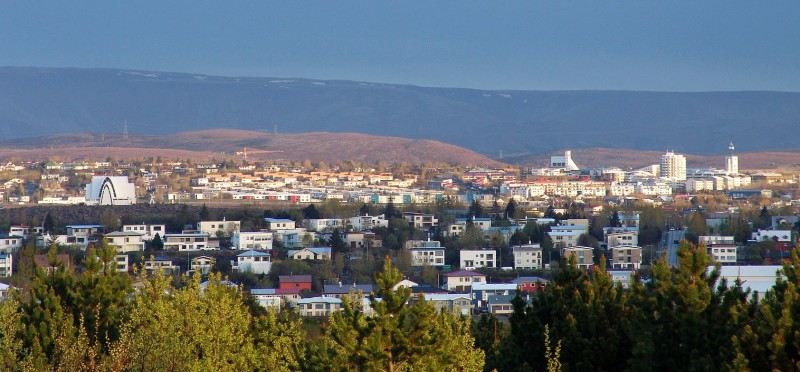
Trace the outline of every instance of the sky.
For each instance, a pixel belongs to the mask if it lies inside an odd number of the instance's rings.
[[[800,1],[640,1],[391,1],[152,1],[30,1],[0,0],[0,66],[93,67],[200,73],[211,75],[335,79],[434,86],[508,90],[609,90],[710,91],[765,90],[800,91]]]

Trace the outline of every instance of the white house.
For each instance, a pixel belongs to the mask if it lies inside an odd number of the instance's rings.
[[[311,247],[309,248],[305,248],[298,250],[290,250],[288,253],[288,257],[292,259],[303,260],[330,260],[332,256],[330,247]]]
[[[241,221],[229,221],[223,220],[221,221],[202,221],[197,224],[197,230],[210,236],[216,236],[220,230],[224,236],[231,236],[235,232],[240,231],[241,227]]]
[[[438,293],[432,293],[428,294],[424,294],[424,300],[430,302],[435,307],[437,311],[444,310],[457,314],[468,316],[471,312],[472,306],[469,294],[460,294],[456,293],[452,294]]]
[[[179,271],[179,267],[173,264],[172,260],[170,258],[157,256],[158,257],[152,257],[143,261],[145,273],[152,274],[158,270],[163,270],[164,273],[168,275],[175,273]]]
[[[134,184],[129,181],[127,176],[94,176],[89,184],[86,185],[85,192],[86,203],[92,205],[130,205],[136,203],[136,188]]]
[[[115,267],[117,272],[128,272],[129,268],[129,258],[127,254],[119,254],[115,256]]]
[[[466,270],[473,270],[477,268],[487,267],[488,268],[494,268],[498,267],[497,254],[495,250],[486,249],[474,250],[470,250],[464,249],[459,252],[460,256],[460,268]]]
[[[351,228],[359,231],[364,230],[368,230],[372,229],[376,227],[388,227],[388,223],[389,221],[385,219],[383,215],[375,216],[366,215],[364,216],[359,216],[351,217],[348,221]]]
[[[704,244],[706,246],[707,252],[713,261],[723,264],[735,264],[737,261],[737,247],[733,236],[699,236],[698,240],[700,244]]]
[[[527,244],[529,245],[514,246],[512,249],[514,260],[514,269],[540,269],[543,267],[542,254],[543,250],[539,244]]]
[[[312,231],[321,232],[327,232],[332,231],[335,229],[341,229],[344,227],[341,219],[329,218],[331,219],[309,219],[305,221],[307,226],[308,230]]]
[[[471,298],[474,305],[479,308],[486,307],[489,296],[500,295],[514,295],[519,287],[514,283],[492,283],[490,284],[473,284],[471,290]]]
[[[315,236],[313,232],[310,232],[303,228],[297,228],[293,229],[281,229],[273,231],[274,240],[282,243],[285,248],[298,248],[309,242],[313,242]]]
[[[264,218],[268,230],[274,231],[277,230],[291,230],[296,229],[296,224],[294,220],[288,219]]]
[[[271,256],[267,253],[251,250],[237,255],[237,260],[233,266],[233,269],[242,272],[251,272],[257,274],[269,274],[272,265]]]
[[[425,246],[413,247],[409,249],[411,256],[412,266],[426,266],[441,267],[445,265],[445,248],[438,246],[439,241],[434,241],[437,246]]]
[[[292,307],[296,307],[297,303],[301,298],[300,294],[301,290],[297,288],[269,288],[267,289],[252,289],[251,294],[260,305],[269,308],[279,311],[283,304],[287,304]]]
[[[165,234],[163,240],[164,246],[164,250],[183,251],[210,250],[214,249],[210,248],[208,242],[210,236],[206,233],[198,233]]]
[[[333,313],[342,309],[342,300],[334,297],[312,297],[310,298],[304,298],[297,301],[297,309],[301,316],[307,316],[326,317]]]
[[[0,277],[8,277],[12,275],[13,260],[13,256],[10,254],[3,253],[5,254],[0,254]]]
[[[122,232],[135,232],[142,233],[142,240],[149,241],[153,239],[157,233],[162,239],[166,231],[166,226],[162,224],[139,224],[137,225],[122,225]]]
[[[232,243],[233,249],[242,250],[272,250],[273,246],[273,233],[268,231],[250,232],[240,232],[238,231],[233,233],[231,241]]]
[[[473,284],[486,284],[486,275],[477,272],[465,270],[459,270],[443,274],[445,281],[443,288],[449,291],[465,292],[469,292]]]
[[[117,252],[122,253],[141,251],[144,251],[145,246],[142,232],[126,231],[121,232],[112,232],[105,235],[105,237],[109,245],[116,248]]]
[[[215,260],[214,258],[209,256],[201,255],[202,256],[192,257],[190,260],[191,264],[188,270],[192,272],[197,271],[204,275],[209,273],[213,267]]]
[[[608,247],[625,246],[638,246],[638,231],[611,231],[605,235],[606,241]]]
[[[22,247],[22,242],[23,238],[22,236],[8,235],[2,234],[0,237],[0,252],[7,253],[15,252]]]

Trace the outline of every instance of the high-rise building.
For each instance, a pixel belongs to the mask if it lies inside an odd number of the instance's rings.
[[[732,142],[731,142],[728,148],[730,152],[729,155],[725,157],[725,170],[727,174],[738,174],[739,172],[738,160],[738,156],[734,155],[734,150],[735,148]]]
[[[678,180],[686,180],[686,158],[682,155],[676,154],[672,151],[668,151],[663,156],[662,154],[660,164],[660,177],[671,178]]]

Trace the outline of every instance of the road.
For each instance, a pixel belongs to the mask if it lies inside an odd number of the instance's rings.
[[[660,259],[666,250],[667,263],[671,267],[677,267],[678,263],[677,251],[681,240],[685,237],[685,231],[681,230],[675,230],[673,231],[665,231],[662,235],[662,239],[659,245],[658,256]]]

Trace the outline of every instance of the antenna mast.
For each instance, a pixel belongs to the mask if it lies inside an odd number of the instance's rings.
[[[127,141],[128,139],[129,141],[128,127],[127,120],[124,121],[123,135],[123,139]]]

